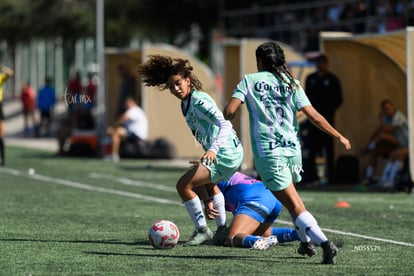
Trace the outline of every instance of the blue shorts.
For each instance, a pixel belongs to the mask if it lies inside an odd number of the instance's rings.
[[[263,182],[270,190],[274,191],[278,191],[286,189],[292,182],[296,183],[301,181],[302,163],[302,158],[300,153],[299,155],[292,157],[278,156],[259,158],[255,158],[254,161],[256,169],[260,176]]]
[[[236,209],[233,213],[233,215],[245,214],[252,218],[261,223],[267,222],[272,223],[277,219],[280,213],[282,208],[282,204],[274,197],[270,190],[267,189],[258,193],[255,190],[249,191],[249,194],[244,194],[240,196],[241,199]]]

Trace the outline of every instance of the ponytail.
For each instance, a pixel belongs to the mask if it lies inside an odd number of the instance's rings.
[[[274,73],[280,80],[287,83],[290,88],[293,93],[295,87],[296,89],[297,85],[294,79],[287,66],[286,63],[284,52],[280,45],[275,42],[267,42],[260,45],[256,50],[256,59],[260,59],[262,62],[264,70]]]

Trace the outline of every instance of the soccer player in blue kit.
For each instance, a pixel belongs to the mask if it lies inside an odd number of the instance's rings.
[[[322,264],[335,264],[338,249],[334,243],[327,238],[313,216],[306,208],[293,183],[300,182],[302,168],[301,147],[298,135],[299,126],[297,120],[297,112],[302,111],[313,124],[343,144],[347,151],[351,148],[350,141],[337,131],[311,104],[299,82],[293,78],[287,67],[283,49],[275,42],[267,42],[260,45],[256,50],[257,73],[248,74],[239,82],[223,112],[225,118],[230,120],[234,118],[237,111],[241,104],[245,102],[249,115],[251,143],[255,167],[265,185],[270,189],[275,197],[286,207],[290,214],[301,241],[298,253],[311,256],[316,254],[312,243],[320,245],[323,250]]]
[[[200,199],[193,189],[207,184],[229,179],[239,168],[243,160],[243,149],[230,121],[225,120],[222,113],[211,96],[201,90],[203,85],[192,72],[193,68],[187,60],[160,55],[151,55],[145,63],[141,64],[138,70],[143,82],[147,86],[154,86],[162,90],[168,89],[170,93],[180,100],[182,113],[191,131],[198,143],[202,145],[204,152],[199,163],[190,168],[177,182],[176,189],[185,207],[195,226],[195,230],[192,236],[184,245],[194,246],[225,235],[225,215],[224,198],[221,192],[214,195],[212,207],[219,213],[216,217],[217,230],[214,236],[212,231],[208,227]]]
[[[295,229],[289,228],[283,228],[271,227],[279,216],[282,208],[281,204],[273,195],[269,189],[264,186],[263,182],[237,171],[228,181],[223,180],[214,185],[213,189],[218,189],[223,193],[225,200],[225,206],[227,211],[232,212],[233,218],[228,228],[225,242],[225,246],[250,248],[257,250],[265,250],[274,245],[281,243],[295,241],[300,241]],[[209,218],[213,217],[206,213]],[[211,185],[207,187],[211,190]]]

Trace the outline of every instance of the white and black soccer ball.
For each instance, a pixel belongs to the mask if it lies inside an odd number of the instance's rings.
[[[177,226],[172,221],[166,220],[156,220],[152,225],[149,230],[148,236],[149,242],[155,249],[171,249],[175,247],[178,243],[179,239],[179,230]]]

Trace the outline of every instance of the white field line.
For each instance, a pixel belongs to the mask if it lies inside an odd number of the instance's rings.
[[[163,191],[176,192],[176,189],[172,187],[167,186],[149,182],[145,181],[132,180],[132,179],[121,177],[116,177],[109,175],[92,172],[89,175],[91,178],[108,180],[116,182],[122,184],[130,186],[144,187]]]
[[[146,200],[164,204],[182,205],[181,203],[174,201],[139,194],[112,189],[104,188],[72,181],[42,175],[34,174],[30,174],[13,169],[7,168],[0,168],[0,172],[7,173],[11,175],[27,177],[41,181],[70,187],[92,191],[112,194]],[[414,247],[414,244],[387,239],[380,238],[348,232],[337,230],[322,228],[323,231],[329,232],[337,234],[356,237],[369,240],[373,240],[377,241],[405,246]],[[290,221],[278,220],[279,223],[293,225]]]
[[[396,244],[405,246],[414,247],[414,244],[410,243],[403,242],[387,239],[379,238],[365,235],[357,234],[350,232],[346,232],[338,230],[323,228],[322,229],[323,231],[342,235],[356,237],[369,240],[373,240],[382,242]],[[282,220],[278,220],[275,222],[283,224],[293,225],[292,222]]]
[[[129,178],[121,177],[115,177],[107,174],[103,174],[94,172],[90,172],[92,173],[89,173],[89,177],[96,179],[110,180],[111,181],[121,184],[129,186],[144,187],[163,191],[167,191],[177,193],[176,189],[169,186],[167,186],[155,183],[145,181],[135,180]],[[303,202],[309,202],[314,201],[314,198],[310,197],[302,197]]]
[[[118,190],[107,188],[99,187],[95,186],[67,180],[58,178],[51,177],[43,175],[35,174],[31,174],[12,169],[6,168],[0,168],[0,172],[7,173],[13,175],[26,177],[49,183],[56,184],[86,190],[111,194],[140,199],[166,204],[181,205],[181,202],[155,197],[153,197],[136,193],[134,193]]]

